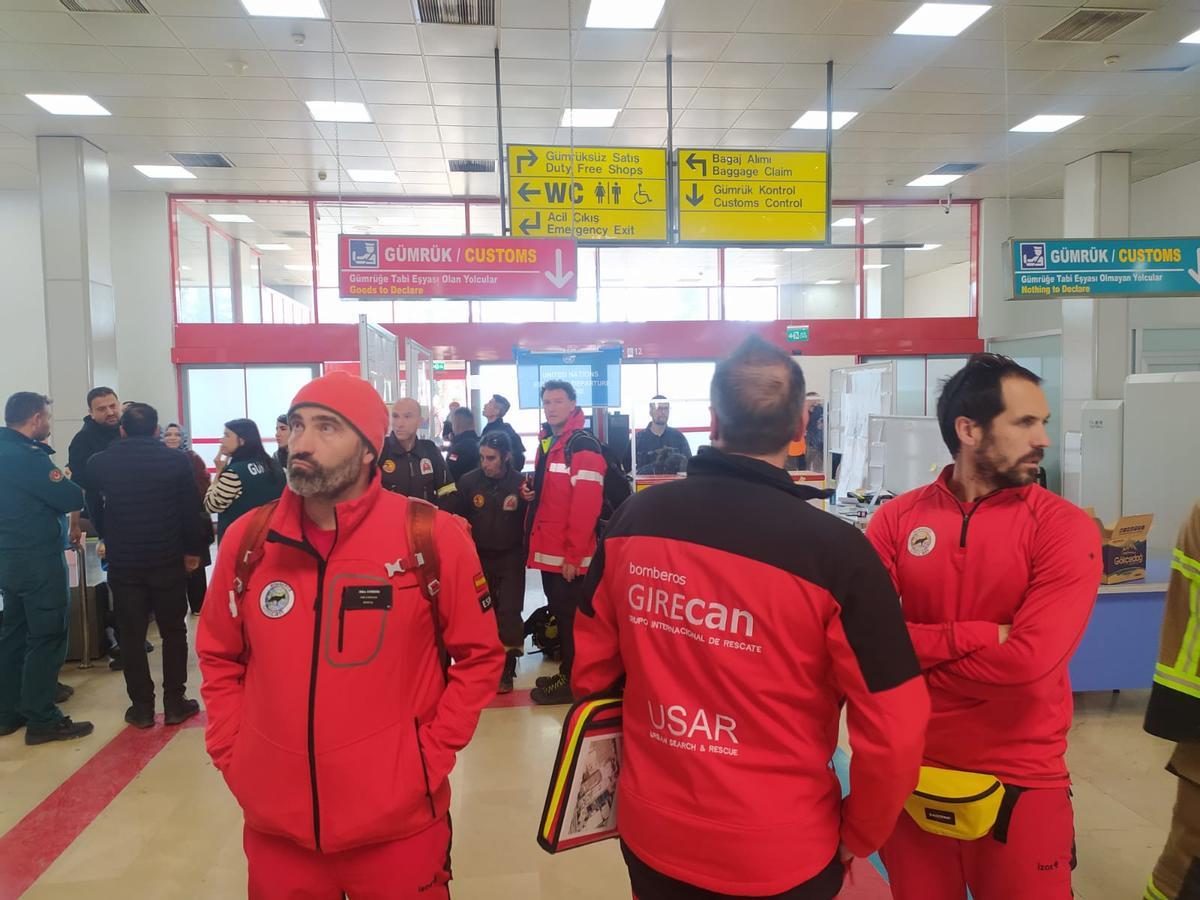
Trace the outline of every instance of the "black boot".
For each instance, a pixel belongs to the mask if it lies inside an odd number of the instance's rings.
[[[55,700],[56,704],[60,704],[64,702],[74,695],[75,691],[71,686],[58,682],[56,688],[56,693]]]
[[[506,658],[497,693],[502,694],[511,693],[513,690],[518,658],[519,654],[513,651],[509,651]]]
[[[93,723],[84,721],[74,722],[68,717],[63,717],[51,726],[28,726],[26,730],[25,743],[29,745],[37,745],[57,741],[73,740],[91,734],[94,728]]]
[[[125,714],[124,718],[127,723],[139,729],[148,729],[153,727],[155,723],[155,712],[153,704],[145,705],[135,703],[128,708]]]
[[[164,702],[164,724],[169,725],[178,725],[201,712],[198,700],[181,698],[177,700]]]

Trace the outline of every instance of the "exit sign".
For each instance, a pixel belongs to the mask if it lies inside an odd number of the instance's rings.
[[[434,361],[432,365],[433,371],[445,371],[446,366],[445,362]]]
[[[807,342],[809,339],[809,325],[799,325],[797,326],[788,326],[786,332],[786,338],[788,343]]]

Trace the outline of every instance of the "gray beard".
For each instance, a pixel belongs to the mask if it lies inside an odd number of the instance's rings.
[[[287,473],[288,484],[292,491],[300,496],[310,498],[334,498],[343,493],[357,481],[361,471],[361,463],[356,456],[351,456],[337,466],[330,468],[320,466],[312,460],[305,460],[314,467],[312,471],[303,471],[293,470],[294,461],[290,461]]]

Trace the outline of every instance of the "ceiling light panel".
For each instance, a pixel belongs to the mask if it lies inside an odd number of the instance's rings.
[[[614,123],[617,116],[621,111],[620,109],[577,109],[569,108],[564,110],[560,123],[560,127],[611,127]]]
[[[326,15],[320,0],[240,0],[243,6],[248,14],[252,16],[271,17],[283,17],[297,19],[325,19]]]
[[[56,115],[95,116],[110,116],[110,112],[90,97],[85,95],[51,94],[26,94],[27,98],[47,111]]]
[[[664,0],[591,0],[586,21],[586,28],[654,29],[664,7]]]
[[[1028,133],[1050,133],[1059,131],[1083,119],[1083,115],[1036,115],[1013,127],[1011,132]]]
[[[347,173],[353,181],[371,183],[398,183],[399,179],[397,173],[393,170],[387,169],[383,170],[377,169],[347,169]]]
[[[197,177],[182,166],[160,165],[135,165],[134,168],[146,177],[160,179],[193,179]]]
[[[314,120],[324,122],[360,122],[364,123],[373,121],[364,103],[347,101],[321,101],[309,100],[306,104]]]
[[[818,130],[826,130],[827,116],[825,110],[808,110],[792,124],[791,128],[795,129]],[[833,130],[839,130],[857,116],[858,112],[844,111],[834,111],[832,116]]]
[[[988,5],[932,3],[925,3],[895,30],[897,35],[943,36],[957,36],[992,8]]]
[[[209,217],[214,221],[224,223],[254,223],[253,219],[247,215],[243,214],[213,214]]]
[[[852,217],[846,217],[837,220],[832,223],[832,227],[854,227],[857,221]],[[868,224],[876,220],[872,217],[864,217],[861,220],[864,225]]]
[[[1200,30],[1198,30],[1181,39],[1180,43],[1195,44],[1200,44]]]
[[[817,285],[824,286],[829,286],[841,284],[841,280],[837,279],[824,279],[816,282]]]
[[[945,186],[963,177],[957,174],[927,174],[908,182],[907,186],[912,187],[940,187]]]
[[[288,251],[292,250],[291,245],[284,243],[265,243],[255,245],[256,249],[262,251]]]

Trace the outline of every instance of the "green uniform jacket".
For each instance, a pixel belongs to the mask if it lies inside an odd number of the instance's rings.
[[[83,490],[67,478],[51,459],[54,450],[44,443],[33,440],[12,429],[0,427],[0,551],[25,551],[54,552],[65,548],[67,532],[66,513],[82,509],[84,500]]]

